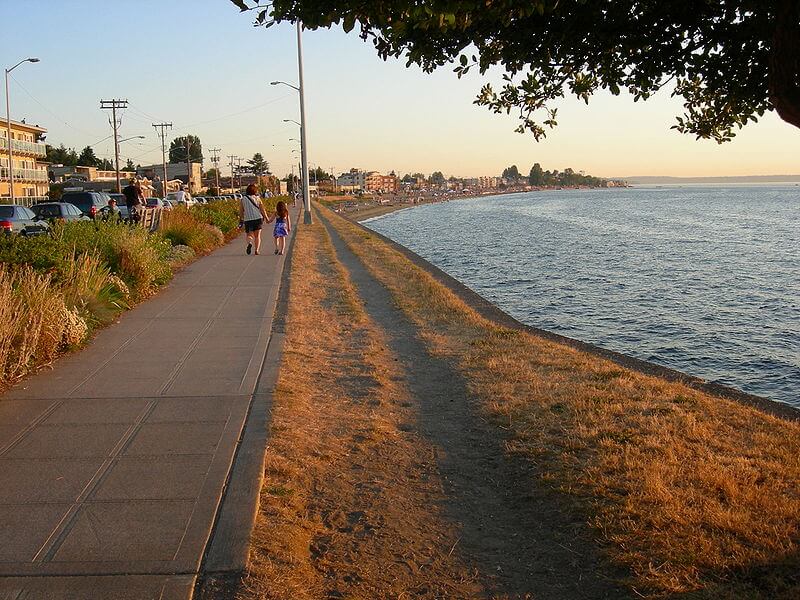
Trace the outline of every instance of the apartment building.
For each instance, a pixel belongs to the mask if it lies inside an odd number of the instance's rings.
[[[14,196],[19,203],[28,204],[44,199],[49,190],[48,172],[44,160],[46,153],[45,144],[40,142],[47,130],[41,127],[11,120],[11,140],[8,139],[7,121],[3,123],[2,130],[0,134],[0,198],[8,202],[11,195],[11,179],[9,172],[9,140],[11,145]]]
[[[344,191],[349,191],[366,190],[366,183],[367,173],[358,169],[353,168],[348,173],[344,173],[337,178],[337,184],[340,189]]]
[[[373,192],[392,193],[398,191],[399,185],[397,177],[393,174],[385,175],[375,171],[367,173],[365,180],[365,190]]]
[[[399,180],[397,176],[393,174],[387,175],[382,175],[382,187],[383,191],[388,192],[395,193],[399,191]]]

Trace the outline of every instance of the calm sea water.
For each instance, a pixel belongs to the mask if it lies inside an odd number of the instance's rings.
[[[522,322],[611,349],[733,387],[800,407],[800,187],[793,185],[768,186],[671,186],[606,190],[573,190],[534,192],[426,205],[369,221],[364,224],[416,252]]]

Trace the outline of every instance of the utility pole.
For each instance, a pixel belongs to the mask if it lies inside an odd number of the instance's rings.
[[[119,123],[116,116],[117,109],[126,109],[128,104],[128,100],[121,100],[114,99],[110,100],[101,100],[101,109],[112,109],[112,121],[115,149],[115,155],[116,185],[117,193],[121,192],[119,157],[119,152],[118,131]]]
[[[222,149],[216,148],[210,149],[211,155],[211,160],[214,166],[215,172],[215,179],[217,192],[218,196],[220,192],[219,175],[219,165],[218,167],[219,159],[219,153]]]
[[[241,164],[243,159],[242,158],[237,156],[237,165],[238,183],[238,187],[240,190],[242,186],[241,177]]]
[[[234,162],[237,157],[234,155],[228,155],[230,162],[231,175],[230,178],[230,186],[232,191],[235,190],[234,177]]]
[[[187,157],[186,155],[187,173],[187,186],[190,196],[192,192],[191,179],[191,170],[190,153],[191,143],[190,134],[187,133],[185,138],[186,142],[186,149]]]
[[[161,123],[159,124],[152,124],[161,139],[162,151],[163,179],[162,182],[162,197],[166,199],[167,191],[167,178],[166,155],[166,150],[165,146],[166,138],[165,128],[172,128],[172,123]]]

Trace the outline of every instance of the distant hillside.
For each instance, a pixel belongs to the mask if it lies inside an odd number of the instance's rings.
[[[635,176],[615,178],[613,179],[622,179],[631,184],[686,184],[709,183],[733,184],[736,183],[793,183],[800,182],[800,175],[765,175],[763,176],[734,176],[712,177],[681,177],[659,176]]]

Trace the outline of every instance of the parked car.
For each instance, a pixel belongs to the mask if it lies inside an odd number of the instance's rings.
[[[26,207],[18,205],[0,205],[0,231],[7,235],[17,234],[23,236],[30,236],[44,234],[49,232],[49,226],[47,222],[38,218],[33,211]]]
[[[63,202],[44,202],[32,205],[31,210],[39,220],[44,220],[52,223],[56,221],[68,222],[90,220],[80,209],[71,203]]]
[[[168,211],[172,210],[174,207],[172,203],[168,200],[162,200],[162,206],[163,210]]]
[[[149,208],[163,208],[163,199],[156,197],[151,197],[146,200],[146,206]]]
[[[174,205],[172,206],[184,205],[188,207],[193,205],[196,203],[195,201],[188,192],[182,192],[169,192],[165,199],[170,201]]]
[[[104,208],[108,206],[108,194],[92,191],[76,191],[72,192],[65,192],[62,194],[61,201],[70,203],[78,207],[89,218],[94,219]]]

